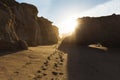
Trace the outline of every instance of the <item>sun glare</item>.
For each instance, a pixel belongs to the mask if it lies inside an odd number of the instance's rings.
[[[77,25],[77,20],[76,19],[72,19],[68,18],[70,19],[63,20],[60,26],[61,26],[59,29],[60,36],[71,35],[74,31]]]

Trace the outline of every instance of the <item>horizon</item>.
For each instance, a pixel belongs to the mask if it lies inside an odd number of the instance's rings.
[[[119,10],[120,5],[120,1],[118,0],[93,0],[91,3],[91,0],[59,0],[61,1],[53,0],[43,0],[45,1],[41,0],[16,0],[17,2],[22,3],[22,2],[32,4],[36,6],[39,12],[38,13],[39,18],[41,16],[42,16],[48,19],[53,22],[53,24],[57,26],[59,29],[60,34],[70,33],[74,31],[75,27],[75,25],[78,25],[74,23],[77,23],[75,22],[77,18],[89,16],[92,17],[96,17],[109,15],[116,14],[120,14],[120,8]],[[73,24],[71,25],[70,23],[72,22]]]

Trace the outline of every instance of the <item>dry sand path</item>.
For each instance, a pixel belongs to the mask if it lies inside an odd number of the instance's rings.
[[[120,51],[119,47],[117,50],[117,48],[105,50],[102,48],[98,49],[86,47],[71,46],[67,47],[62,47],[64,52],[60,51],[57,49],[58,45],[53,45],[51,46],[46,46],[30,47],[29,50],[22,51],[11,53],[4,53],[0,52],[0,80],[120,80]]]
[[[34,47],[30,47],[29,50],[22,51],[11,53],[4,53],[4,55],[1,51],[0,56],[1,54],[0,59],[0,80],[66,80],[66,59],[67,55],[60,51],[56,49],[58,47],[55,45],[51,46],[42,46]]]

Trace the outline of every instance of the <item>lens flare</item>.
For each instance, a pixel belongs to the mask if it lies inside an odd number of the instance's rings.
[[[73,33],[76,28],[77,24],[78,24],[76,19],[68,18],[70,19],[63,20],[60,26],[62,27],[59,27],[59,32],[60,36],[71,35]]]

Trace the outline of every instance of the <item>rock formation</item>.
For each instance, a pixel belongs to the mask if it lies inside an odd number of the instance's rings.
[[[37,17],[37,14],[38,12],[36,7],[32,5],[24,3],[22,3],[20,4],[16,6],[15,5],[13,9],[16,19],[16,23],[15,28],[16,32],[19,37],[27,42],[29,46],[33,46],[42,45],[53,44],[57,43],[58,39],[57,38],[58,34],[54,33],[55,30],[53,26],[52,27],[52,22],[42,17]],[[57,28],[56,31],[58,32]]]
[[[27,46],[24,41],[20,40],[16,34],[15,31],[14,27],[15,19],[14,15],[10,7],[8,6],[12,3],[9,3],[9,0],[8,1],[7,3],[7,0],[1,0],[0,3],[0,51],[1,49],[4,50],[14,50],[23,49],[27,49]]]
[[[0,30],[0,50],[3,49],[8,50],[6,49],[14,50],[23,49],[27,49],[27,43],[30,46],[34,46],[46,44],[53,44],[57,43],[58,39],[58,33],[55,33],[59,31],[58,30],[56,27],[52,26],[52,22],[42,17],[39,17],[37,16],[38,12],[37,8],[34,6],[29,4],[23,3],[19,3],[14,0],[0,0],[0,25],[1,23]]]
[[[20,38],[24,40],[28,43],[29,46],[34,46],[38,45],[38,42],[41,42],[41,38],[39,38],[39,41],[38,38],[39,37],[41,37],[40,33],[40,29],[37,19],[37,14],[38,12],[36,7],[35,6],[23,3],[20,4],[13,7],[13,11],[15,15],[16,23],[15,24],[15,28],[16,32],[19,37]]]
[[[75,34],[70,37],[66,38],[64,41],[64,42],[68,42],[68,41],[76,43],[78,45],[86,45],[99,43],[107,47],[119,47],[120,45],[120,35],[119,37],[120,31],[120,15],[116,15],[114,14],[109,16],[95,17],[87,17],[79,18],[78,21],[79,24],[75,32]],[[72,38],[73,37],[75,38]]]
[[[59,36],[58,32],[58,28],[56,26],[52,25],[52,22],[42,17],[39,17],[38,21],[40,26],[41,26],[41,30],[42,40],[42,45],[49,44],[54,44],[58,42],[58,34]]]

